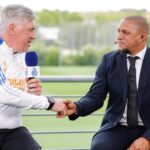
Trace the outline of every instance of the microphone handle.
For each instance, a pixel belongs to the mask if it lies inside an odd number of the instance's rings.
[[[28,80],[34,79],[36,77],[29,77]]]

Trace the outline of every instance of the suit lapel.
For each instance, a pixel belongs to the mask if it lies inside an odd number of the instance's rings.
[[[140,107],[142,100],[142,96],[144,93],[144,88],[148,79],[148,78],[150,74],[150,49],[147,49],[143,62],[141,69],[140,77],[139,81],[138,96],[138,101],[139,107]]]
[[[121,52],[120,57],[117,58],[118,70],[119,78],[119,82],[121,82],[121,87],[119,88],[122,88],[123,94],[123,101],[126,102],[127,98],[127,65],[126,54],[122,53]]]

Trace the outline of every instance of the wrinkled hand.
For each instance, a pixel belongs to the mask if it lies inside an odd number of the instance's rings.
[[[64,104],[65,103],[67,108],[67,112],[66,116],[72,115],[73,114],[77,112],[77,107],[75,103],[70,100],[64,100]]]
[[[146,138],[142,137],[141,137],[137,139],[130,145],[130,147],[126,150],[150,150],[150,146],[149,142]]]
[[[40,95],[41,95],[42,90],[42,86],[41,82],[38,78],[34,78],[32,79],[28,80],[30,79],[25,80],[27,81],[27,92],[31,94]]]
[[[56,117],[59,118],[64,118],[67,114],[67,109],[66,105],[61,99],[55,98],[55,103],[51,110],[57,112]]]

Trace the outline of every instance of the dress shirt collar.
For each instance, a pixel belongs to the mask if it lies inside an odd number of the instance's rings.
[[[140,60],[144,61],[143,60],[146,52],[147,46],[145,46],[143,50],[142,50],[134,56],[138,56]],[[134,57],[132,55],[128,54],[127,53],[127,57],[130,56]]]

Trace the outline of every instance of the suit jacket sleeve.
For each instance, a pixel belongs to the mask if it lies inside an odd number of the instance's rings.
[[[150,128],[146,129],[145,134],[144,132],[143,137],[149,140],[150,142]]]
[[[76,102],[75,102],[77,106],[77,114],[74,114],[70,116],[69,117],[70,120],[74,120],[80,116],[85,116],[90,114],[103,106],[103,103],[106,98],[108,92],[107,77],[106,63],[106,59],[105,56],[104,56],[100,64],[97,69],[94,81],[88,93],[78,101]]]

